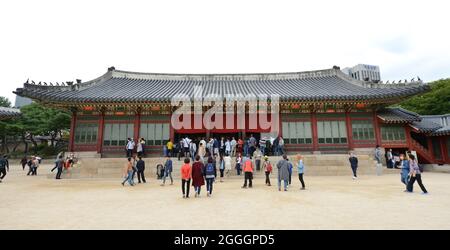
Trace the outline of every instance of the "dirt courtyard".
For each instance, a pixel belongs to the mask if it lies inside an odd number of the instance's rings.
[[[132,187],[120,185],[121,179],[95,180],[56,180],[47,178],[50,166],[42,166],[38,177],[27,176],[18,165],[14,166],[0,185],[0,229],[450,229],[450,174],[425,173],[422,180],[431,194],[422,196],[416,183],[414,194],[404,193],[399,175],[393,174],[381,176],[362,176],[355,182],[349,177],[305,177],[307,190],[300,192],[298,179],[294,177],[293,184],[288,192],[279,192],[275,186],[269,187],[265,186],[262,177],[255,178],[253,189],[241,189],[242,179],[231,179],[221,183],[216,182],[212,198],[207,198],[204,191],[201,198],[194,198],[191,191],[191,199],[182,199],[179,179],[175,181],[175,185],[162,187],[154,177],[148,178],[149,183]]]

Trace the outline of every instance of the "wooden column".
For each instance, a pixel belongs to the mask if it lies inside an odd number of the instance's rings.
[[[381,148],[382,146],[381,130],[378,122],[378,118],[376,112],[377,111],[373,111],[373,121],[375,136],[377,146],[378,144]]]
[[[442,160],[444,163],[449,162],[448,156],[447,154],[447,150],[446,145],[447,147],[445,140],[445,136],[442,136],[439,138],[440,140],[441,156]]]
[[[352,131],[352,127],[350,114],[347,110],[347,112],[345,112],[346,124],[347,134],[348,146],[350,150],[353,150],[354,148],[353,135]]]
[[[433,146],[432,141],[432,137],[426,137],[427,140],[428,150],[432,158],[432,162],[429,162],[433,164],[434,163],[436,163],[436,159],[435,159]]]
[[[314,110],[311,114],[311,123],[312,133],[313,151],[318,151],[318,137],[317,120],[316,113]]]
[[[135,140],[135,144],[136,143],[139,141],[140,133],[140,129],[141,111],[138,107],[135,113],[134,122],[134,134],[133,136]]]
[[[72,112],[71,123],[70,132],[69,147],[69,151],[72,152],[74,151],[74,139],[76,126],[77,112],[78,111],[74,110]]]
[[[408,125],[406,125],[405,129],[406,137],[406,141],[408,149],[408,150],[412,150],[412,142],[411,131],[411,127]]]
[[[105,117],[103,109],[100,113],[99,117],[99,121],[97,139],[97,145],[96,150],[97,148],[97,153],[102,153],[102,148],[104,136],[104,119]]]
[[[170,139],[172,142],[172,143],[176,142],[173,140],[175,139],[174,137],[174,133],[175,133],[174,129],[172,125],[171,119],[171,115],[169,115],[169,131],[170,129],[169,133],[170,133],[169,135]]]

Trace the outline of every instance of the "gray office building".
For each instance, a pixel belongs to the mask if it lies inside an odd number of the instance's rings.
[[[381,80],[380,74],[380,70],[379,66],[370,65],[364,64],[359,64],[355,66],[350,68],[344,68],[342,71],[353,78],[358,80],[363,81],[377,82]]]

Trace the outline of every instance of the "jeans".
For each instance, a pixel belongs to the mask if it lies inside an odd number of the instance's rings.
[[[206,184],[207,192],[210,194],[212,194],[213,186],[214,178],[206,178]]]
[[[284,180],[278,179],[278,188],[281,189],[281,183],[283,180],[284,184],[284,190],[287,190],[288,182],[288,180]]]
[[[127,149],[127,157],[132,157],[132,153],[133,149]]]
[[[200,195],[201,190],[201,186],[194,186],[195,193],[199,195]]]
[[[401,181],[407,188],[409,181],[409,171],[408,171],[403,172],[402,170],[401,177]]]
[[[249,184],[248,186],[251,188],[252,186],[253,173],[251,172],[246,172],[244,173],[245,179],[243,187],[247,187],[247,180]]]
[[[237,175],[241,175],[241,168],[239,163],[235,165],[237,166],[236,167]]]
[[[190,183],[191,179],[185,180],[186,179],[182,179],[182,190],[183,196],[188,197],[189,197],[190,185]]]
[[[265,154],[265,146],[260,146],[260,150],[261,150],[263,157]]]
[[[410,180],[409,181],[407,190],[410,192],[414,191],[413,190],[413,186],[416,180],[417,180],[418,183],[420,187],[423,192],[423,193],[427,193],[427,191],[425,187],[422,182],[421,175],[422,174],[416,174],[416,176],[411,176]]]
[[[289,171],[289,182],[288,180],[289,185],[291,185],[292,175],[291,171],[290,173]]]
[[[128,171],[127,175],[122,183],[123,184],[121,185],[126,184],[124,183],[128,181],[129,185],[133,186],[134,184],[133,177],[132,179],[133,175],[133,171],[131,170],[129,171]]]
[[[165,172],[163,179],[163,184],[165,184],[166,178],[166,177],[170,177],[171,183],[172,185],[173,183],[172,173],[170,172],[166,173]]]
[[[270,172],[265,172],[266,180],[265,179],[265,184],[271,185],[269,184],[271,184],[270,181]]]
[[[305,184],[303,178],[303,173],[300,173],[299,175],[299,179],[302,185],[302,188],[305,188]]]

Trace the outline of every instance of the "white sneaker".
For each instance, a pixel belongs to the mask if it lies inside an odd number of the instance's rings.
[[[352,179],[355,180],[356,180],[356,177],[353,176]]]

